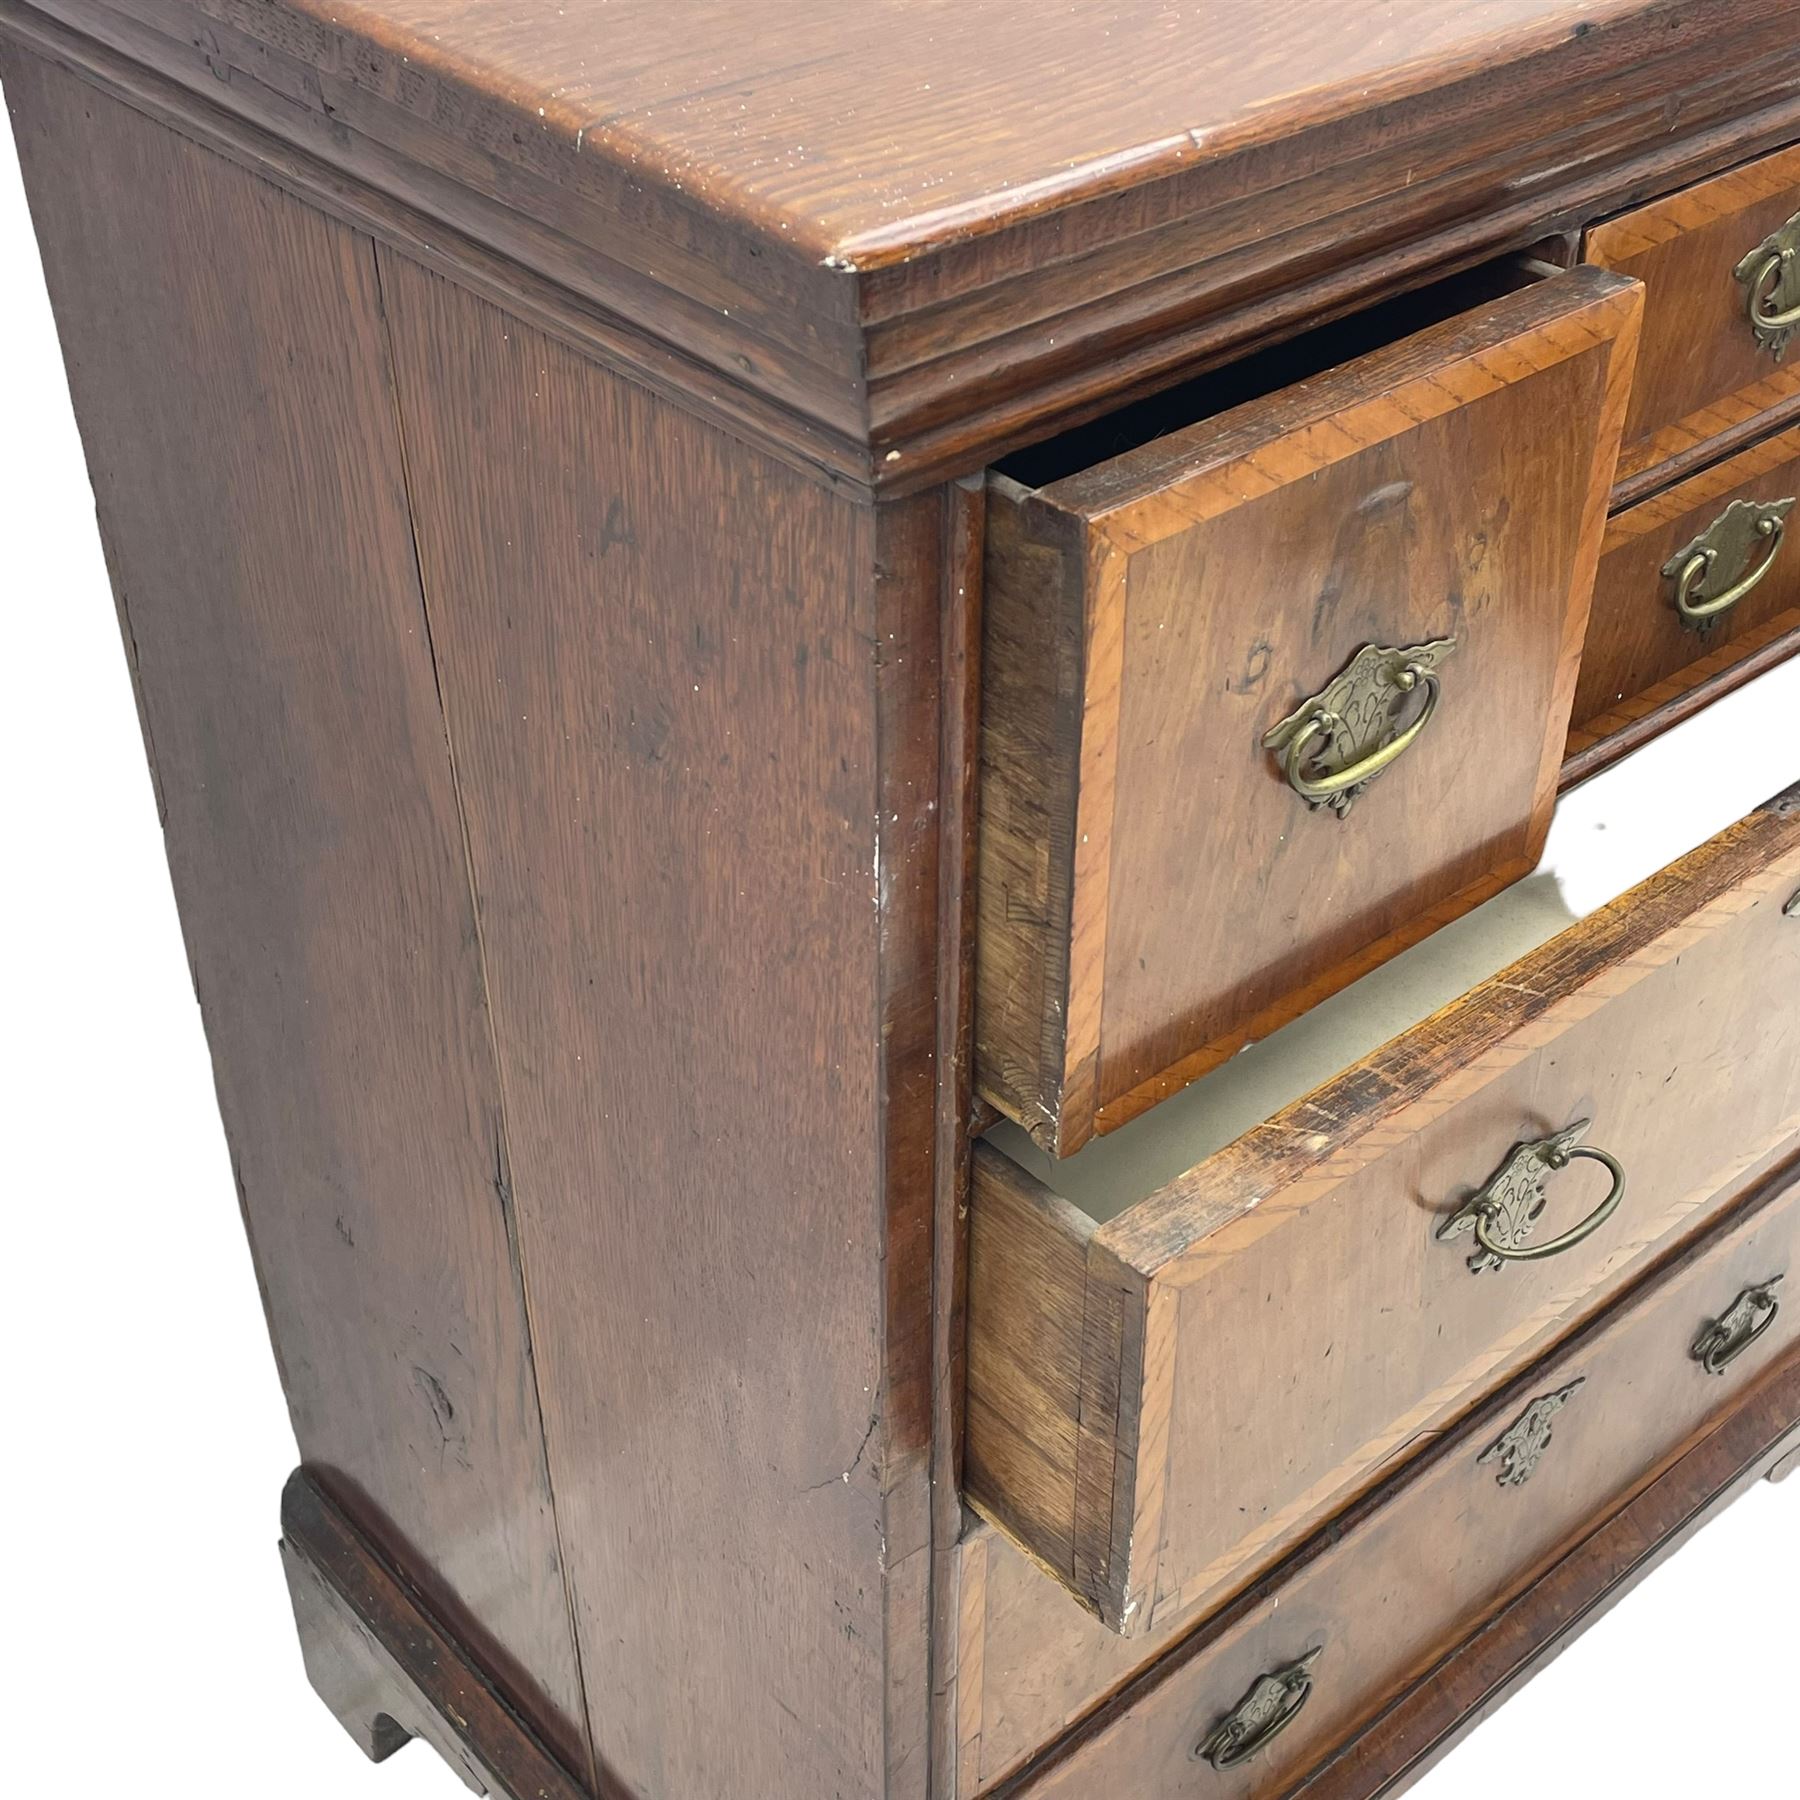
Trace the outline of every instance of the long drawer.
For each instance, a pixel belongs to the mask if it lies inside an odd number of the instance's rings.
[[[1220,394],[1160,398],[1147,424],[1104,423],[1028,456],[989,483],[976,987],[977,1080],[985,1097],[1059,1155],[1113,1129],[1313,1002],[1532,868],[1548,826],[1635,344],[1639,289],[1592,268],[1535,280],[1493,271],[1403,307],[1459,305],[1466,309],[1336,365],[1339,337],[1284,350],[1280,367],[1326,361],[1311,378],[1195,420]],[[1258,378],[1235,368],[1214,379],[1228,399]],[[1349,345],[1404,324],[1355,320]]]
[[[1122,1137],[1050,1170],[1062,1194],[990,1145],[980,1146],[973,1185],[966,1474],[970,1497],[1114,1631],[1142,1632],[1189,1614],[1276,1557],[1572,1323],[1598,1309],[1647,1263],[1757,1174],[1800,1128],[1800,799],[1790,794],[1757,812],[1297,1101],[1149,1191],[1123,1151],[1080,1182],[1080,1164],[1127,1143]]]
[[[1614,1309],[1530,1369],[1162,1660],[1145,1680],[1019,1789],[1037,1800],[1126,1792],[1152,1800],[1241,1800],[1287,1792],[1291,1785],[1561,1554],[1582,1532],[1653,1478],[1739,1396],[1772,1379],[1800,1389],[1800,1184],[1790,1172],[1660,1267]],[[966,1794],[989,1788],[1023,1753],[1020,1728],[1054,1729],[1032,1713],[1052,1674],[1013,1618],[989,1613],[994,1628],[976,1660],[979,1695],[966,1698],[972,1716],[996,1735],[965,1738]]]

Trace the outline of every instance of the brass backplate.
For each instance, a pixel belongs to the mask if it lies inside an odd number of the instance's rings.
[[[1563,1388],[1533,1399],[1513,1424],[1479,1456],[1478,1467],[1497,1460],[1502,1465],[1496,1478],[1502,1487],[1522,1486],[1531,1478],[1553,1437],[1553,1421],[1587,1379],[1581,1376]]]
[[[1288,1666],[1260,1675],[1234,1709],[1216,1724],[1194,1748],[1193,1757],[1225,1770],[1240,1766],[1280,1733],[1310,1692],[1312,1671],[1325,1646],[1319,1645]]]

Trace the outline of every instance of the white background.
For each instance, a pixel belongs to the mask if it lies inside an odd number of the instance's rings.
[[[173,1794],[447,1799],[463,1790],[429,1750],[414,1744],[379,1769],[365,1762],[306,1687],[275,1552],[278,1494],[295,1456],[243,1238],[76,433],[9,134],[0,139],[0,592],[6,636],[0,667],[0,779],[8,869],[0,890],[8,949],[5,1304],[0,1307],[9,1471],[0,1608],[11,1666],[5,1787],[18,1795]],[[1560,1800],[1560,1796],[1797,1792],[1792,1680],[1800,1670],[1800,1478],[1779,1489],[1762,1483],[1594,1629],[1420,1784],[1425,1800]]]

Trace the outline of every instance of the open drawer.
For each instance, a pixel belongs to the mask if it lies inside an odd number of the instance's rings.
[[[1650,1257],[1730,1198],[1800,1131],[1800,794],[1790,792],[1576,924],[1551,876],[1519,886],[1122,1133],[1058,1164],[1013,1129],[978,1147],[972,1195],[966,1479],[969,1497],[1116,1631],[1135,1632],[1186,1614],[1273,1558],[1615,1291]],[[1625,764],[1564,805],[1572,822],[1632,770]],[[1696,740],[1677,732],[1642,754],[1678,756]],[[1646,811],[1636,787],[1616,826]]]
[[[989,487],[976,988],[977,1082],[984,1097],[1059,1155],[1122,1123],[1360,973],[1524,874],[1537,862],[1551,812],[1630,376],[1640,289],[1593,268],[1540,276],[1488,269],[1218,375],[1001,465]],[[1313,366],[1311,378],[1248,400],[1263,372]],[[1422,307],[1464,309],[1358,356],[1371,338],[1415,326]]]

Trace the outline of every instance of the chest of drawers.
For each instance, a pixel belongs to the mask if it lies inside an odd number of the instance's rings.
[[[1735,1492],[1800,1455],[1800,1348],[1787,1286],[1800,1237],[1800,763],[1789,722],[1800,625],[1800,46],[1782,9],[1743,0],[1076,9],[668,5],[0,0],[0,64],[90,468],[241,1202],[299,1446],[282,1551],[311,1682],[370,1756],[421,1736],[474,1785],[515,1800],[1389,1795]],[[1600,833],[1648,846],[1588,891]]]

